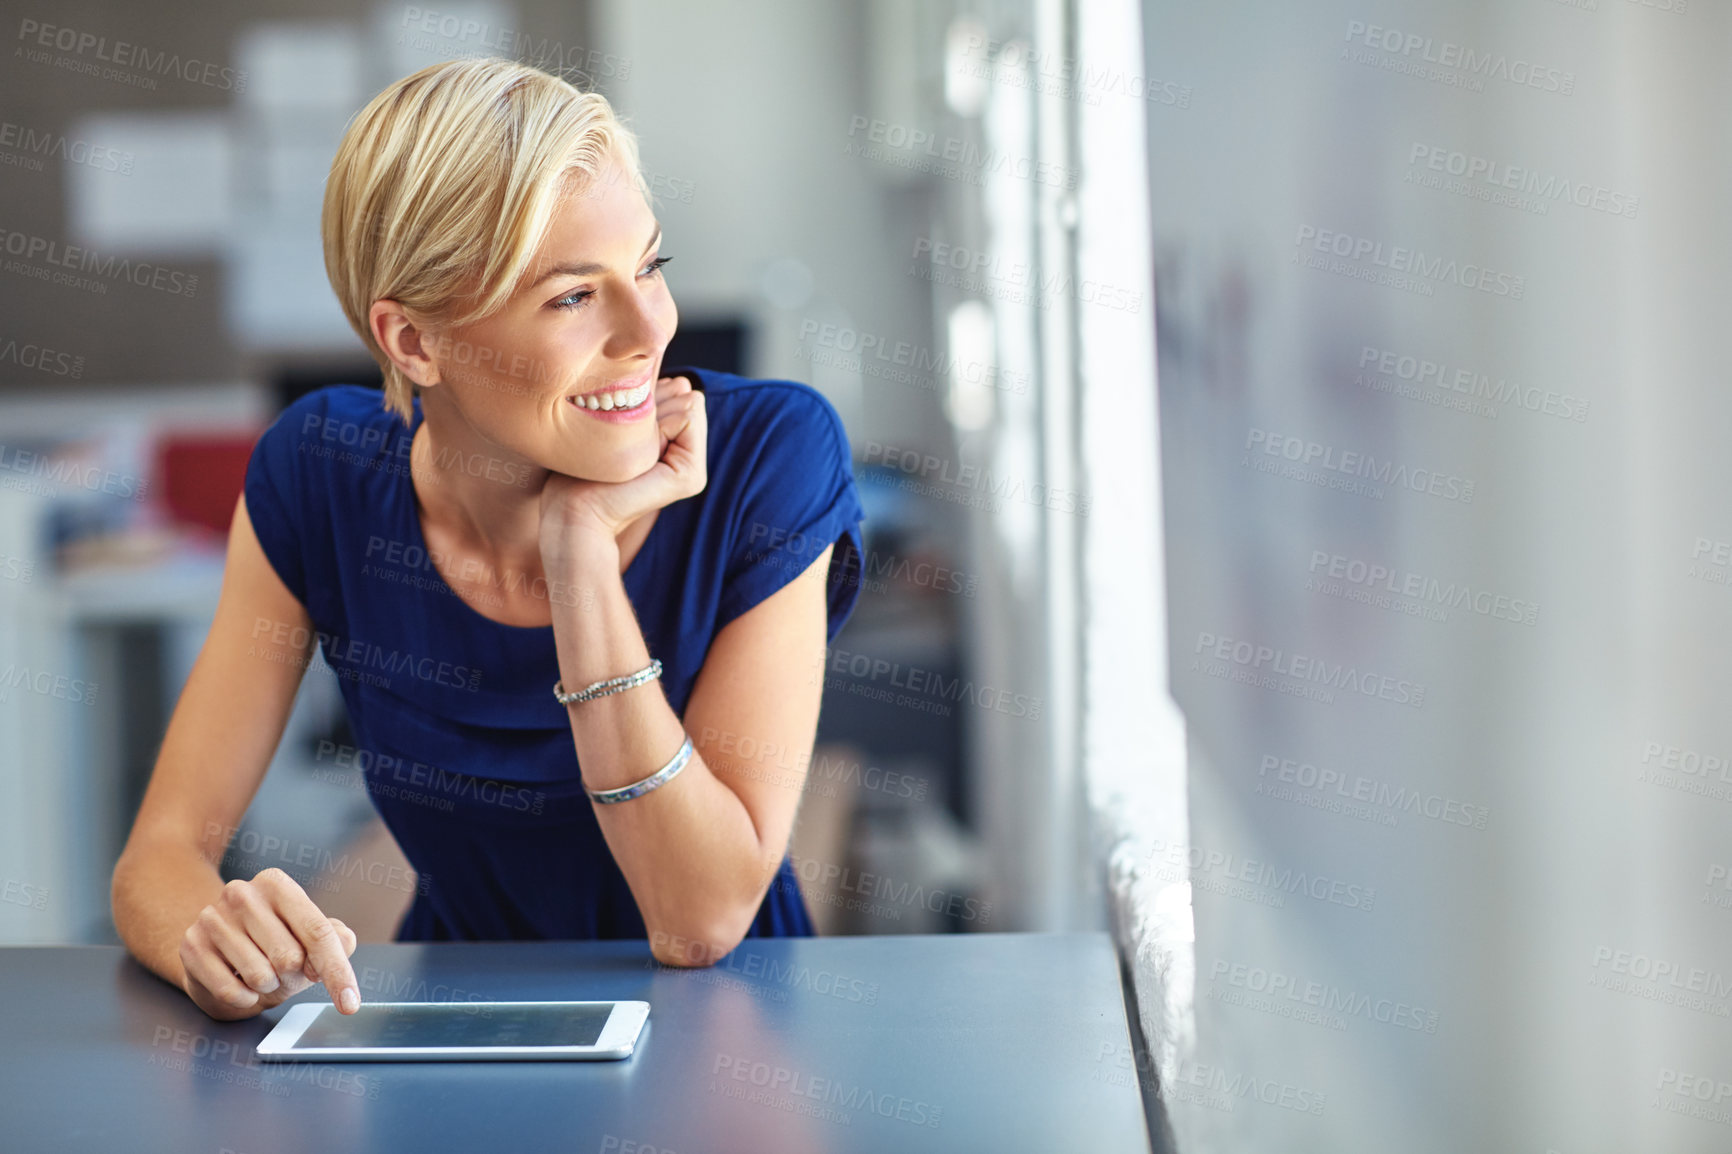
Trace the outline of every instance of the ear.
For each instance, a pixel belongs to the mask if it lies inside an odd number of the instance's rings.
[[[389,299],[381,299],[372,304],[368,316],[370,330],[377,344],[410,381],[424,389],[437,386],[442,379],[437,357],[440,347],[437,334],[420,328],[400,303]]]

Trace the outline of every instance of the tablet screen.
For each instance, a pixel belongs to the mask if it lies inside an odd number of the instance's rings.
[[[576,1005],[509,1005],[478,1003],[432,1003],[412,1006],[382,1006],[363,1004],[356,1014],[344,1017],[329,1006],[307,1027],[294,1048],[348,1048],[530,1046],[594,1046],[612,1012],[612,1004]]]

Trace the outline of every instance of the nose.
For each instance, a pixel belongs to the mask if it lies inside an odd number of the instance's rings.
[[[627,292],[612,294],[614,307],[610,320],[610,330],[602,352],[609,360],[624,361],[641,356],[651,358],[658,356],[671,338],[673,327],[661,314],[674,315],[672,302],[663,289],[648,289],[634,283]]]

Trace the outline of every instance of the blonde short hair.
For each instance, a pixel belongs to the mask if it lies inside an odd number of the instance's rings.
[[[333,162],[323,200],[321,231],[326,272],[345,315],[385,373],[385,407],[410,421],[414,387],[374,340],[368,310],[379,299],[397,300],[416,320],[451,325],[474,324],[503,306],[532,262],[563,196],[588,189],[615,156],[636,187],[643,188],[636,139],[603,95],[587,92],[534,67],[505,59],[480,58],[434,64],[386,87],[350,122]]]

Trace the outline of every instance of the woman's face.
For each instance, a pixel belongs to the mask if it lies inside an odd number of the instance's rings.
[[[440,330],[431,344],[447,400],[481,438],[542,468],[584,479],[608,482],[628,480],[652,468],[661,454],[654,395],[664,349],[677,327],[677,309],[659,269],[660,228],[641,193],[615,162],[580,194],[566,197],[556,211],[544,243],[506,307],[480,323]]]

